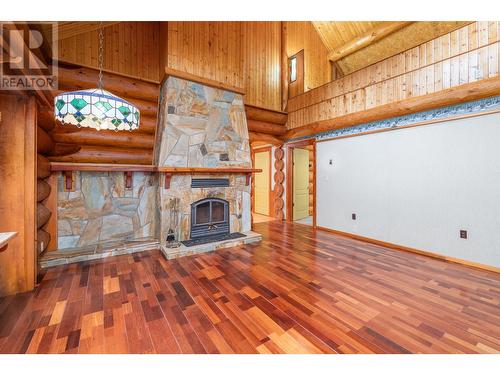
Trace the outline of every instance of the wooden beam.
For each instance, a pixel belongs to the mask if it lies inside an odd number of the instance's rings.
[[[49,132],[55,127],[55,120],[54,113],[53,104],[52,102],[52,107],[38,107],[37,116],[37,125],[46,131]]]
[[[385,22],[362,35],[350,41],[338,48],[330,52],[328,55],[329,60],[333,62],[337,61],[348,55],[349,55],[395,32],[412,23],[413,22],[401,21],[396,21],[392,22]]]
[[[49,184],[43,180],[39,179],[37,179],[37,202],[40,202],[46,199],[49,195],[51,191],[51,188]]]
[[[83,145],[78,152],[70,155],[60,156],[50,156],[48,160],[53,161],[70,162],[77,163],[98,163],[121,164],[152,164],[153,155],[152,150],[110,147]]]
[[[282,125],[263,121],[251,120],[250,119],[247,121],[248,131],[254,132],[275,135],[280,136],[286,134],[286,126]]]
[[[63,143],[55,143],[55,147],[54,148],[47,156],[63,156],[73,154],[77,152],[81,149],[81,146],[77,144]]]
[[[268,134],[259,133],[253,132],[249,132],[249,138],[250,144],[254,146],[256,145],[271,144],[276,146],[280,146],[283,144],[283,140],[280,139],[272,135]]]
[[[44,130],[40,127],[37,127],[37,152],[40,154],[45,155],[49,154],[54,150],[55,146],[52,137]]]
[[[154,134],[143,134],[132,131],[122,131],[102,130],[98,131],[90,128],[75,128],[79,131],[71,132],[51,132],[52,137],[55,142],[79,145],[91,145],[129,148],[152,149],[154,145]]]
[[[103,76],[104,88],[109,91],[131,99],[137,99],[157,103],[159,92],[159,85],[157,84],[127,77],[117,74],[103,72]],[[72,66],[65,64],[60,64],[58,68],[59,74],[59,89],[70,88],[71,90],[84,89],[88,89],[97,87],[98,81],[98,70],[86,67]]]
[[[309,124],[289,130],[285,135],[284,139],[290,139],[309,136],[328,131],[380,120],[414,113],[457,104],[493,96],[500,94],[500,76],[495,77],[457,86],[427,95],[414,97],[361,111],[325,120],[313,122]]]
[[[50,176],[51,172],[50,167],[50,161],[45,157],[39,154],[37,154],[36,166],[37,168],[37,178],[40,179],[44,179]]]
[[[245,110],[247,118],[251,120],[268,122],[272,123],[281,124],[281,125],[286,124],[288,116],[286,112],[271,110],[253,106],[245,104]]]

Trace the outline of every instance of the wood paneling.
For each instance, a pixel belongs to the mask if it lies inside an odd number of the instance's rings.
[[[288,58],[304,49],[305,84],[304,85],[304,91],[308,91],[326,83],[331,80],[331,65],[328,59],[328,50],[323,43],[320,37],[311,22],[283,22],[286,29],[286,53]]]
[[[350,55],[345,57],[337,62],[343,73],[348,74],[366,67],[382,60],[390,56],[392,56],[431,40],[471,23],[464,21],[421,21],[414,22],[400,30],[393,33]]]
[[[281,53],[281,22],[121,22],[104,27],[105,50],[104,69],[108,71],[157,82],[163,78],[165,68],[213,81],[245,92],[245,103],[259,107],[277,110],[281,109],[280,97],[281,93],[280,63]],[[60,27],[68,29],[68,36],[59,41],[59,56],[61,61],[68,62],[87,67],[98,67],[98,31],[92,23],[82,23],[83,32],[79,31],[77,25],[64,24]]]
[[[337,61],[376,42],[401,29],[411,24],[413,22],[405,21],[393,21],[391,22],[383,22],[359,36],[336,48],[330,49],[329,58],[332,61]]]
[[[2,184],[0,196],[0,232],[18,232],[18,236],[11,241],[5,250],[0,253],[0,296],[31,290],[35,284],[36,263],[35,240],[36,227],[35,223],[36,191],[36,105],[34,97],[0,94],[0,110],[1,114],[0,131],[0,180]]]
[[[287,127],[293,129],[326,120],[332,121],[336,118],[394,103],[408,99],[439,93],[444,90],[498,76],[499,64],[499,51],[498,22],[476,22],[394,56],[292,99],[288,103],[289,114]],[[457,97],[456,102],[467,100],[467,98]],[[473,90],[480,90],[481,86]]]
[[[104,28],[104,69],[109,71],[128,75],[136,78],[140,78],[159,82],[160,76],[159,63],[160,59],[159,50],[159,22],[120,22]],[[98,28],[72,36],[59,41],[59,60],[89,67],[98,67],[98,51],[99,47]]]
[[[352,40],[366,33],[384,22],[376,21],[313,21],[312,23],[327,49],[332,51],[346,44]]]
[[[262,108],[267,108],[275,110],[280,110],[280,77],[281,71],[280,67],[281,41],[281,22],[242,22],[243,44],[243,57],[245,85],[245,103]]]
[[[500,353],[500,275],[490,272],[351,239],[297,224],[274,222],[254,224],[256,231],[263,234],[263,242],[166,261],[157,250],[49,268],[36,292],[1,299],[0,353]]]
[[[241,88],[245,87],[245,80],[243,75],[242,24],[238,22],[168,22],[168,68],[189,73],[194,75]]]
[[[280,73],[281,35],[280,22],[168,22],[168,64],[167,68],[210,80],[245,92],[245,103],[259,107],[280,110]]]
[[[74,37],[83,33],[99,30],[102,26],[107,27],[120,22],[115,21],[102,22],[98,21],[87,21],[83,22],[79,21],[63,21],[61,22],[57,22],[57,36],[58,40],[66,39],[72,37]]]

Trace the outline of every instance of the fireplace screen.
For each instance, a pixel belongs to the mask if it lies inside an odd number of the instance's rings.
[[[197,238],[207,236],[229,233],[229,203],[224,200],[216,198],[208,198],[192,203],[191,218],[191,238]]]

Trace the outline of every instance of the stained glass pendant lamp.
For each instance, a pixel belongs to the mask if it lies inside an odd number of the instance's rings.
[[[140,111],[132,104],[122,99],[103,89],[103,73],[102,75],[104,41],[102,27],[99,30],[99,73],[98,88],[85,90],[81,90],[63,93],[55,97],[54,101],[55,107],[55,118],[65,125],[70,124],[80,127],[86,127],[93,128],[97,130],[133,130],[139,128],[140,116]]]

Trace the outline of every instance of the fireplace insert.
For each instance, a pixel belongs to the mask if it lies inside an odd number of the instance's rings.
[[[217,198],[208,198],[197,201],[191,204],[191,239],[195,239],[210,236],[226,234],[229,234],[230,230],[229,225],[229,203],[225,200]]]

